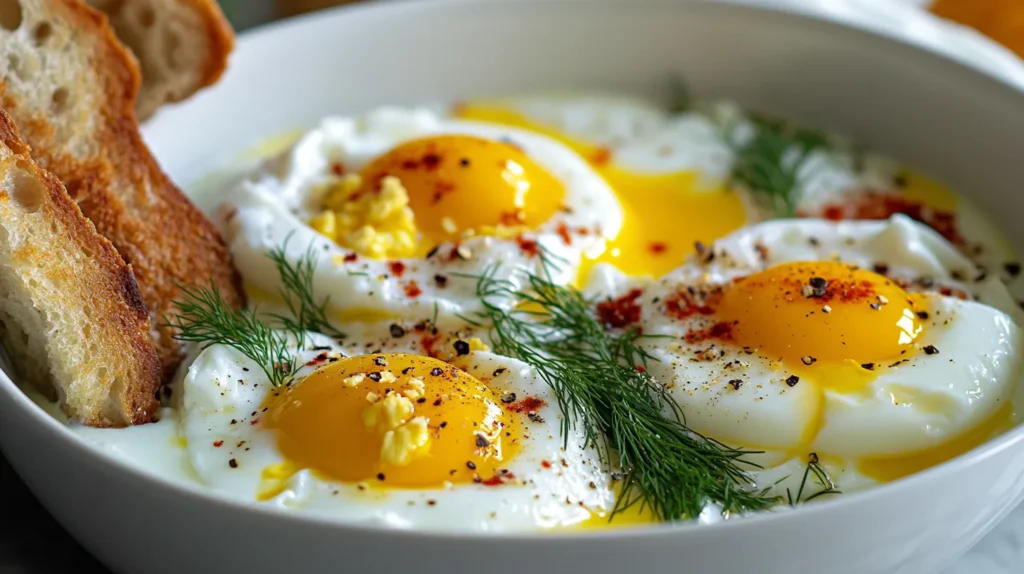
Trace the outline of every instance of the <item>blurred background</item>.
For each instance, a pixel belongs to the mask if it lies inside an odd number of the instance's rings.
[[[976,29],[1008,47],[1024,58],[1024,0],[886,0],[921,6],[943,17]],[[240,31],[270,21],[324,8],[367,0],[219,0],[225,13],[236,29]],[[773,0],[760,0],[770,4]]]

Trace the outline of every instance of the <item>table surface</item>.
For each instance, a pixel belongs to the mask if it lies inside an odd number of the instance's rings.
[[[108,570],[92,557],[59,526],[41,506],[4,458],[0,454],[0,490],[6,499],[0,521],[3,533],[0,537],[0,574],[30,574],[73,571],[77,574],[109,574]],[[1008,574],[1018,572],[1024,557],[1024,508],[1020,508],[993,533],[979,544],[970,554],[947,570],[944,574]],[[235,21],[237,27],[245,28],[258,23],[252,18],[273,17],[270,13],[257,14],[248,10],[231,13],[232,3],[227,1],[228,16]],[[318,0],[307,5],[326,4],[332,0]],[[353,0],[333,0],[338,5]],[[288,0],[279,0],[279,5],[286,4]]]

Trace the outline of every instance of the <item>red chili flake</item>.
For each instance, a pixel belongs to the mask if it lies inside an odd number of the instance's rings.
[[[521,251],[529,257],[533,257],[537,256],[539,249],[537,241],[525,238],[521,235],[515,238],[515,240]]]
[[[399,278],[403,275],[406,269],[406,265],[400,261],[392,261],[389,265],[390,270],[392,275]]]
[[[558,235],[559,235],[565,244],[571,246],[573,241],[570,232],[569,227],[563,222],[558,225],[556,231]]]
[[[499,217],[499,220],[502,225],[509,226],[514,226],[522,224],[525,220],[525,213],[520,209],[510,211],[502,212]]]
[[[643,294],[642,290],[637,288],[616,299],[612,299],[601,302],[596,307],[597,316],[602,325],[607,329],[620,328],[639,322],[641,314],[641,308],[636,300]]]
[[[231,208],[223,214],[223,220],[227,223],[231,223],[237,214],[237,208]]]
[[[646,368],[642,365],[638,365],[634,368],[638,374],[642,374],[646,372]]]
[[[426,169],[431,170],[437,169],[440,165],[442,161],[442,156],[435,152],[429,152],[423,156],[421,161],[423,165]]]
[[[600,147],[590,158],[590,163],[598,168],[609,164],[612,158],[612,150],[606,147]]]
[[[358,255],[354,252],[350,252],[352,253],[347,253],[344,257],[344,262],[349,263],[354,262],[358,259]]]
[[[405,293],[407,297],[411,298],[415,298],[422,294],[422,289],[418,285],[416,281],[410,281],[405,287]]]
[[[969,299],[969,294],[962,290],[946,286],[941,286],[938,291],[941,295],[955,297],[962,300],[966,300]]]
[[[827,206],[824,211],[823,217],[831,221],[839,221],[844,219],[844,211],[842,207],[836,206]]]
[[[730,322],[717,322],[710,327],[703,329],[690,331],[685,336],[686,342],[692,344],[712,340],[729,341],[733,340],[733,328],[736,323]]]
[[[543,400],[536,397],[526,397],[510,404],[506,407],[509,411],[518,413],[531,412],[535,412],[548,404]]]
[[[456,190],[456,186],[453,182],[447,181],[439,181],[434,184],[434,194],[432,198],[432,203],[437,203],[442,200],[444,196]]]
[[[671,317],[679,320],[683,320],[696,314],[705,315],[710,315],[714,313],[714,305],[721,299],[721,292],[717,290],[707,294],[693,293],[684,289],[669,297],[665,301],[665,309],[667,314]]]
[[[541,462],[541,466],[546,469],[548,469],[552,468],[552,463],[546,460],[542,460]]]
[[[306,363],[306,366],[314,366],[322,363],[327,361],[329,357],[328,352],[321,352],[312,359]]]
[[[649,250],[652,254],[659,255],[664,253],[668,248],[667,244],[663,242],[653,242],[648,246]]]
[[[219,448],[223,446],[224,442],[223,440],[220,440],[213,442],[213,446],[217,448]]]
[[[346,171],[345,165],[341,161],[336,161],[331,164],[330,169],[333,174],[339,176],[345,175]]]
[[[437,345],[440,339],[440,335],[432,334],[430,335],[424,335],[421,340],[421,345],[426,355],[434,358],[438,357]]]
[[[504,484],[507,482],[515,479],[514,473],[503,471],[501,474],[496,474],[490,478],[482,481],[481,483],[486,486],[499,486]]]
[[[835,221],[846,219],[869,220],[885,220],[896,214],[901,214],[931,227],[952,243],[959,246],[965,245],[964,239],[959,233],[955,212],[933,209],[916,200],[911,200],[899,195],[868,191],[853,202],[827,206],[824,211],[824,218]]]
[[[250,421],[250,425],[253,426],[257,426],[255,425],[259,424],[260,420],[259,418],[255,418]]]

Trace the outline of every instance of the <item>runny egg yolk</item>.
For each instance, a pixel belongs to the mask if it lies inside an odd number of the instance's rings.
[[[922,331],[916,298],[882,275],[840,262],[817,261],[782,264],[739,280],[724,291],[715,315],[728,325],[731,338],[744,346],[756,348],[763,356],[780,360],[789,369],[813,371],[820,367],[848,365],[856,371],[873,371],[878,364],[902,359]],[[842,384],[842,379],[836,379],[834,384]]]
[[[532,120],[519,112],[484,103],[470,103],[458,106],[454,111],[459,118],[500,124],[540,133],[565,144],[589,162],[615,192],[624,212],[623,225],[618,235],[610,240],[605,250],[599,255],[584,262],[578,276],[585,282],[593,265],[600,262],[609,263],[628,275],[658,277],[679,266],[692,251],[696,242],[710,243],[742,227],[747,219],[741,197],[734,191],[721,187],[706,189],[695,171],[648,173],[627,169],[616,162],[611,150],[573,137]]]
[[[392,149],[366,166],[362,173],[363,183],[372,193],[387,175],[397,177],[407,192],[418,229],[434,243],[457,240],[468,231],[485,234],[498,227],[534,227],[547,221],[564,205],[565,189],[561,182],[512,143],[465,135],[437,135],[409,141]]]
[[[437,488],[449,483],[486,482],[502,475],[501,469],[517,453],[523,436],[521,423],[514,414],[501,407],[500,397],[482,382],[454,366],[428,357],[403,354],[376,354],[345,358],[323,367],[287,388],[276,389],[265,401],[264,427],[275,432],[279,450],[293,469],[308,469],[336,481],[400,488]]]

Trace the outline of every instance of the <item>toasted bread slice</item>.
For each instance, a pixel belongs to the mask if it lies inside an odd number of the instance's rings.
[[[99,234],[74,203],[59,180],[34,164],[10,117],[0,109],[0,334],[20,376],[51,396],[55,396],[70,419],[93,426],[116,427],[150,422],[159,410],[156,396],[160,383],[160,364],[149,334],[149,319],[131,270],[108,241]]]
[[[215,0],[86,0],[89,4],[107,14],[120,40],[130,48],[139,61],[142,77],[141,89],[135,106],[138,119],[143,120],[152,115],[160,105],[185,99],[203,87],[213,84],[223,72],[234,43],[233,31]]]
[[[132,265],[144,303],[150,311],[154,338],[166,381],[173,375],[183,353],[164,317],[174,312],[174,302],[179,296],[178,284],[193,287],[215,285],[231,305],[244,304],[240,283],[224,242],[211,222],[180,192],[159,167],[140,136],[133,108],[139,81],[138,67],[130,53],[120,44],[103,14],[76,0],[12,0],[0,2],[0,85],[3,106],[14,120],[38,164],[58,177],[100,234],[109,239],[125,261]]]

